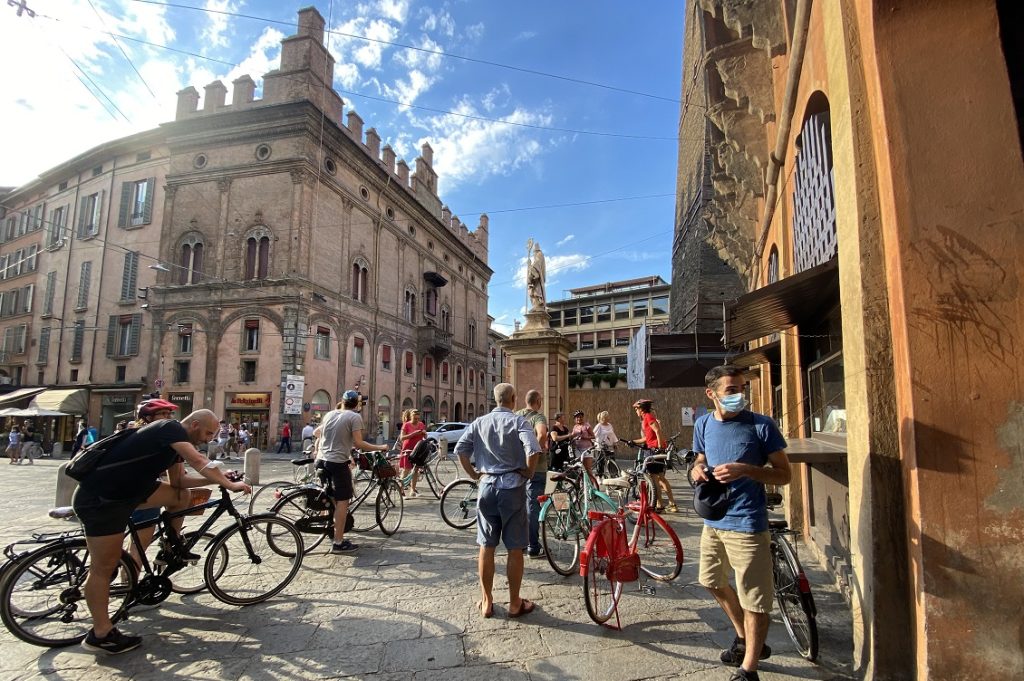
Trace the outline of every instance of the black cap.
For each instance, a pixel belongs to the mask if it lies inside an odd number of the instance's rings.
[[[693,507],[697,514],[705,519],[714,521],[721,520],[726,514],[731,503],[730,486],[715,479],[709,472],[709,478],[697,484],[694,490],[693,501]]]

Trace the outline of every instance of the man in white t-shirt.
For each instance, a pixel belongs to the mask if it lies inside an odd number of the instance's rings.
[[[304,452],[313,443],[315,429],[312,422],[308,422],[304,427],[301,434],[302,442],[302,451]]]

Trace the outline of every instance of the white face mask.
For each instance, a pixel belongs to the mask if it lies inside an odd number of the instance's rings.
[[[741,393],[737,393],[723,396],[717,396],[716,399],[724,411],[728,413],[737,413],[741,411],[746,407],[747,403],[745,396]]]

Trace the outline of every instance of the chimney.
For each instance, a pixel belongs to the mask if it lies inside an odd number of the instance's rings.
[[[243,75],[233,81],[233,90],[232,105],[237,106],[252,103],[254,99],[254,94],[256,85],[253,79],[248,75]]]
[[[188,115],[196,112],[199,99],[199,95],[196,89],[192,86],[188,86],[177,93],[177,103],[175,120],[180,120]]]
[[[397,174],[401,184],[405,187],[409,187],[409,167],[405,160],[403,159],[398,161],[397,166]]]
[[[451,224],[451,212],[448,206],[442,206],[441,217],[442,222],[445,226],[450,228]]]
[[[383,161],[389,173],[395,173],[395,168],[396,154],[390,145],[385,145],[383,148]]]
[[[375,128],[371,128],[366,131],[365,136],[365,144],[374,159],[378,159],[380,155],[380,143],[381,139]]]
[[[452,214],[451,221],[451,227],[453,231],[458,232],[462,226],[460,219],[456,216]]]
[[[483,251],[485,257],[487,253],[489,237],[489,217],[485,214],[481,214],[477,228],[474,232],[475,236]]]
[[[322,16],[315,7],[308,7],[298,11],[298,35],[312,37],[319,43],[323,44],[325,22]]]
[[[421,157],[425,160],[428,165],[432,166],[433,154],[431,146],[427,143],[425,141],[421,147]]]
[[[204,112],[211,113],[219,109],[224,107],[225,103],[227,88],[219,79],[205,86],[204,105]]]
[[[363,130],[363,121],[357,112],[351,111],[347,114],[348,122],[348,128],[353,137],[358,141],[362,140]]]

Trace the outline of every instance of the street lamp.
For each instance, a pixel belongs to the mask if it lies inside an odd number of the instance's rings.
[[[151,269],[162,272],[169,272],[171,268],[160,262],[147,266]]]

